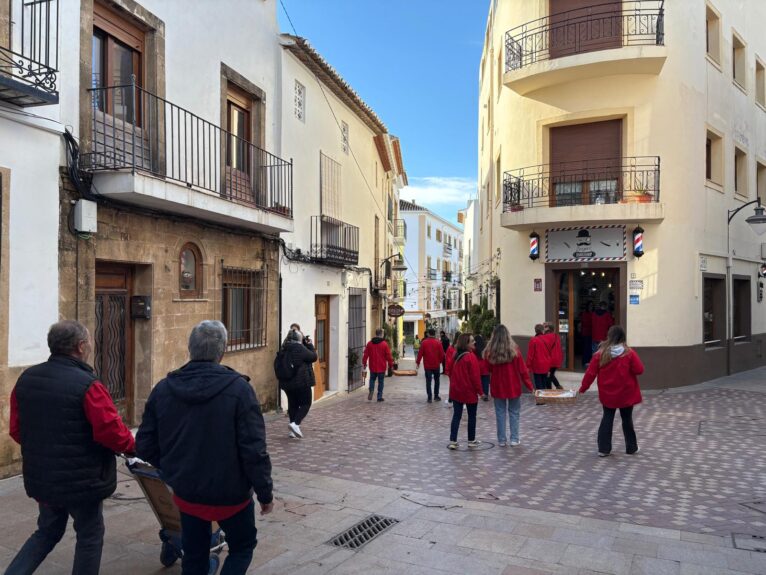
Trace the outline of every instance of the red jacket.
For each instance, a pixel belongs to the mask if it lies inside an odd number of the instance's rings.
[[[366,344],[362,360],[363,368],[366,369],[369,360],[370,373],[385,373],[387,365],[393,368],[393,358],[389,347],[387,343],[384,339],[376,337]]]
[[[550,354],[545,344],[544,336],[540,335],[536,335],[530,339],[528,348],[527,365],[532,372],[538,374],[548,374],[551,364],[551,359]]]
[[[592,337],[592,322],[593,312],[587,311],[583,311],[581,314],[581,332],[582,336],[587,337]]]
[[[542,335],[545,345],[550,357],[550,368],[560,368],[563,362],[563,354],[559,334],[552,332]]]
[[[443,347],[440,341],[433,337],[426,337],[421,343],[415,364],[419,367],[422,360],[425,369],[430,370],[439,370],[445,358]]]
[[[522,392],[521,386],[522,382],[530,391],[534,390],[525,361],[519,349],[517,353],[511,362],[494,365],[488,362],[491,374],[491,380],[490,393],[493,398],[502,399],[513,399],[520,396]]]
[[[480,375],[483,376],[490,375],[491,373],[490,369],[490,365],[488,361],[482,357],[477,357],[479,363],[480,371]]]
[[[609,329],[614,323],[612,316],[609,312],[604,312],[603,314],[593,313],[592,316],[592,341],[597,342],[604,341],[607,337],[607,333]]]
[[[473,404],[478,403],[478,396],[483,395],[483,389],[481,384],[479,363],[475,354],[471,352],[467,352],[454,361],[451,368],[450,377],[449,397],[451,400],[466,404]]]
[[[601,352],[595,353],[583,378],[579,393],[584,393],[597,377],[599,399],[604,406],[610,408],[617,408],[628,407],[640,403],[642,399],[637,377],[644,372],[644,367],[640,359],[635,351],[630,350],[612,360],[603,367],[599,367]]]
[[[451,371],[451,367],[454,360],[456,350],[455,350],[454,346],[450,346],[446,352],[444,373],[449,376]]]

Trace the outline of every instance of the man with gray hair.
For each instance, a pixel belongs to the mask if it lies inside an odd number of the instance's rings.
[[[254,491],[264,516],[273,510],[271,464],[266,445],[265,427],[259,404],[247,377],[221,364],[227,341],[227,330],[221,322],[207,320],[193,327],[188,346],[190,361],[158,383],[150,394],[136,440],[138,456],[160,469],[164,480],[173,489],[175,502],[181,513],[183,557],[182,564],[184,575],[207,575],[211,521],[217,521],[225,533],[229,551],[222,572],[233,575],[246,573],[257,543],[253,497]]]
[[[111,495],[116,489],[116,453],[132,454],[135,449],[134,437],[121,419],[107,390],[87,362],[93,348],[92,339],[86,327],[74,320],[63,320],[51,326],[47,338],[51,355],[46,362],[29,368],[19,377],[10,399],[10,436],[21,445],[24,484],[27,494],[39,502],[38,529],[27,541],[7,568],[6,575],[33,573],[64,535],[69,516],[73,518],[77,539],[74,556],[73,573],[91,575],[99,572],[104,537],[103,500]]]

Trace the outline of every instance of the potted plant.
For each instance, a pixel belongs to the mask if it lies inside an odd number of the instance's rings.
[[[352,349],[349,349],[348,354],[348,379],[353,381],[354,377],[354,372],[359,362],[359,356],[357,352]]]
[[[392,352],[392,356],[394,360],[394,370],[398,370],[399,368],[398,362],[400,355],[399,351],[397,347],[395,347]]]
[[[524,206],[518,203],[514,204],[510,204],[510,211],[512,212],[516,212],[523,211],[524,207]]]

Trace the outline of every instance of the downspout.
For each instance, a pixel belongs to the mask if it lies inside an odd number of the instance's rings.
[[[281,332],[283,313],[283,278],[280,270],[279,280],[278,297],[278,345],[281,345]],[[276,397],[277,397],[276,413],[283,413],[281,402],[281,390],[277,379]]]

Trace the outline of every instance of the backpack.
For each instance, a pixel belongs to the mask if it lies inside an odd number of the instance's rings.
[[[285,382],[293,379],[297,375],[298,367],[291,360],[288,353],[285,349],[282,349],[277,352],[274,362],[274,371],[277,378],[280,382]]]

